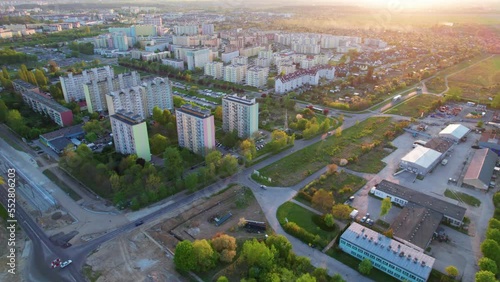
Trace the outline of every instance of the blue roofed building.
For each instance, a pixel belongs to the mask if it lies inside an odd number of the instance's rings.
[[[389,238],[379,233],[354,222],[348,228],[340,237],[339,247],[346,253],[361,260],[369,259],[374,267],[402,281],[419,282],[425,282],[429,278],[435,259],[419,251],[405,245],[395,240]]]

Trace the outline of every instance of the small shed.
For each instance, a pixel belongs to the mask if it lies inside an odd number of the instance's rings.
[[[439,136],[453,141],[457,143],[463,138],[470,132],[470,129],[460,124],[450,124],[444,129],[439,133]]]

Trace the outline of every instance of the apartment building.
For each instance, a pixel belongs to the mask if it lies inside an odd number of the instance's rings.
[[[215,29],[214,24],[202,24],[202,34],[207,35],[213,35],[215,31]]]
[[[335,67],[326,65],[318,66],[314,68],[308,69],[302,69],[289,74],[282,75],[276,76],[275,87],[275,92],[278,94],[282,94],[290,91],[300,87],[304,85],[318,85],[320,78],[325,78],[329,80],[333,80],[335,76]]]
[[[247,65],[230,65],[225,67],[224,68],[224,76],[223,80],[226,81],[234,83],[242,83],[246,79]]]
[[[261,88],[266,86],[269,73],[269,68],[267,67],[263,67],[256,66],[252,67],[247,70],[246,79],[246,84],[254,87]]]
[[[234,51],[228,51],[221,54],[221,58],[224,63],[230,63],[233,58],[238,57],[240,53],[239,52],[238,50]]]
[[[145,15],[143,19],[143,24],[148,25],[160,26],[160,28],[163,24],[162,18],[159,16],[149,15]]]
[[[248,63],[248,57],[244,56],[238,56],[231,59],[231,64],[235,65],[238,64],[247,65]]]
[[[90,82],[83,85],[85,96],[86,101],[89,113],[106,111],[108,110],[106,98],[106,94],[116,91],[140,85],[141,83],[140,79],[140,75],[135,71],[130,73],[120,74],[114,77],[107,77],[102,80],[93,80]]]
[[[163,110],[167,109],[171,111],[174,109],[172,87],[171,83],[167,78],[163,78],[157,77],[143,83],[142,86],[145,90],[146,103],[148,116],[152,116],[153,108],[158,107]]]
[[[427,281],[430,275],[435,259],[427,255],[422,252],[409,247],[355,222],[353,222],[341,236],[339,242],[340,249],[346,253],[360,260],[369,259],[374,267],[402,281],[417,282],[423,282]]]
[[[174,33],[177,35],[195,35],[199,33],[199,26],[197,25],[186,25],[182,26],[174,26]]]
[[[106,99],[107,107],[109,115],[113,115],[119,111],[123,111],[130,114],[134,116],[138,116],[142,119],[146,119],[149,115],[147,111],[147,108],[145,88],[139,86],[135,86],[130,88],[121,89],[117,91],[112,91],[106,94]]]
[[[223,63],[221,62],[209,62],[211,63],[207,63],[204,68],[204,74],[208,76],[211,76],[215,79],[222,79],[223,77]]]
[[[292,43],[291,45],[291,49],[296,52],[298,53],[309,54],[318,54],[321,52],[321,48],[319,44],[308,44],[296,43]]]
[[[256,66],[263,67],[270,67],[272,58],[256,58],[254,62]]]
[[[240,138],[244,138],[251,137],[254,133],[258,131],[258,111],[259,105],[255,99],[248,99],[245,97],[239,97],[235,94],[233,95],[227,96],[222,99],[223,121],[223,131],[228,132],[237,131]]]
[[[273,51],[271,50],[260,50],[258,54],[258,58],[262,58],[271,59],[273,58]]]
[[[17,79],[12,81],[13,87],[15,91],[15,92],[20,93],[29,91],[38,92],[36,93],[40,92],[39,89],[39,87],[20,79]]]
[[[167,65],[175,68],[180,70],[184,70],[185,69],[184,62],[185,61],[177,59],[169,58],[165,58],[167,59],[162,59],[161,61],[163,65]]]
[[[125,111],[119,111],[109,117],[110,119],[114,143],[116,152],[123,154],[135,154],[140,158],[150,161],[151,157],[146,122],[139,116],[124,112]]]
[[[189,70],[193,70],[196,68],[204,68],[205,64],[209,63],[211,60],[211,50],[207,48],[205,49],[191,49],[186,51],[186,54],[185,52],[188,68]]]
[[[68,73],[68,77],[60,77],[61,85],[65,101],[68,103],[72,101],[80,101],[85,100],[85,95],[83,85],[90,82],[94,80],[102,80],[108,77],[114,77],[114,69],[110,66],[105,66],[100,68],[94,68],[82,71],[82,74],[76,75],[72,73]]]
[[[283,75],[287,75],[295,72],[296,70],[296,65],[292,64],[280,64],[278,68],[278,74]]]
[[[214,119],[209,110],[204,110],[194,106],[188,105],[184,105],[180,108],[176,109],[176,115],[178,138],[178,143],[180,147],[186,148],[198,154],[204,155],[215,148],[215,130]]]
[[[45,115],[49,117],[57,124],[62,127],[68,126],[72,125],[73,119],[73,115],[71,110],[62,106],[53,100],[49,97],[39,93],[32,91],[25,91],[21,93],[24,102],[34,111],[40,114]]]

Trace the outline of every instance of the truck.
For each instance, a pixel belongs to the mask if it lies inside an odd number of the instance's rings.
[[[355,209],[350,213],[350,218],[353,219],[355,219],[359,213],[359,211]]]
[[[402,96],[401,95],[397,95],[393,97],[393,102],[395,102],[401,99]]]
[[[448,159],[444,159],[441,161],[441,165],[445,166],[448,162]]]

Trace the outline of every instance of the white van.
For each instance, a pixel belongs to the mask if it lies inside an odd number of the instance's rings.
[[[420,146],[425,146],[427,142],[422,140],[416,140],[415,142],[414,140],[413,147],[414,149],[417,145]]]

